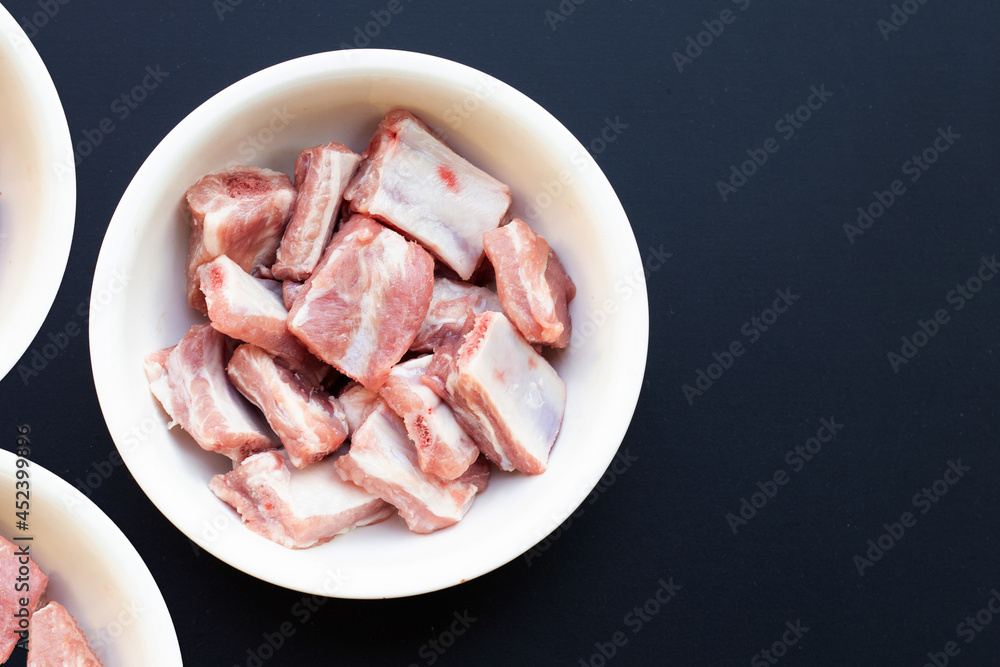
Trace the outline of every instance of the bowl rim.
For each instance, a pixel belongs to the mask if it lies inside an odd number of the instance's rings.
[[[20,308],[3,314],[3,323],[16,325],[1,327],[5,344],[0,356],[0,379],[4,378],[15,366],[41,329],[58,293],[67,267],[75,227],[77,192],[75,162],[70,131],[65,111],[52,78],[40,55],[22,28],[6,8],[0,5],[0,38],[6,38],[8,44],[0,52],[17,54],[12,59],[14,68],[20,70],[29,101],[27,105],[33,110],[45,132],[39,136],[45,176],[55,190],[45,201],[45,227],[58,229],[60,234],[49,234],[44,243],[44,257],[36,258],[36,264],[45,269],[33,271],[19,285],[18,289],[29,289],[32,297],[20,299]]]
[[[624,369],[632,379],[625,395],[616,395],[616,406],[621,407],[614,430],[615,446],[604,451],[597,476],[560,503],[565,515],[535,522],[533,537],[486,557],[471,572],[463,567],[460,574],[438,575],[385,590],[349,583],[332,592],[287,567],[275,572],[244,560],[232,560],[240,555],[236,549],[224,549],[219,541],[207,542],[199,532],[186,530],[166,497],[151,493],[148,481],[135,476],[128,452],[115,433],[111,433],[117,448],[140,488],[163,515],[196,544],[229,565],[263,581],[302,592],[342,598],[375,599],[416,595],[444,589],[490,572],[519,557],[560,525],[587,497],[617,453],[635,411],[643,381],[649,337],[648,303],[640,253],[623,207],[603,172],[583,145],[554,116],[524,94],[478,69],[439,57],[414,52],[384,49],[352,49],[312,54],[279,63],[249,75],[216,93],[179,122],[151,152],[128,186],[112,218],[101,249],[94,276],[93,299],[110,276],[125,244],[132,210],[143,201],[145,184],[155,184],[158,167],[182,156],[185,141],[224,112],[260,94],[271,95],[275,90],[325,79],[389,71],[398,76],[432,77],[464,91],[464,85],[482,82],[485,76],[496,88],[495,96],[505,96],[508,105],[541,125],[551,145],[583,154],[601,187],[607,190],[601,195],[624,225],[618,251],[623,254],[621,262],[636,272],[637,292],[619,312],[628,319],[635,336]],[[101,330],[110,316],[110,309],[92,315],[89,325],[92,368],[100,406],[111,431],[115,391],[112,369],[115,364],[114,349]]]

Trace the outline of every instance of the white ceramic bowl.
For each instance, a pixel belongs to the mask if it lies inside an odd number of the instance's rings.
[[[50,580],[46,591],[49,599],[57,601],[74,615],[105,667],[174,667],[181,664],[181,655],[173,624],[161,593],[141,558],[127,538],[103,512],[79,491],[54,474],[28,460],[29,484],[29,503],[26,530],[17,530],[14,506],[17,456],[5,450],[0,450],[0,492],[9,502],[9,510],[0,512],[0,533],[8,540],[18,537],[30,537],[30,555]]]
[[[0,380],[8,372],[27,349],[41,326],[54,300],[66,266],[73,234],[76,199],[75,171],[69,130],[64,111],[49,73],[30,41],[11,15],[0,5],[0,169],[0,338]]]
[[[104,241],[95,276],[90,337],[96,387],[109,429],[135,479],[164,515],[202,548],[249,574],[284,587],[327,596],[373,598],[413,595],[454,585],[490,571],[517,557],[552,531],[587,497],[616,453],[634,411],[644,371],[648,337],[648,312],[641,260],[626,215],[610,184],[582,145],[550,114],[516,90],[474,69],[434,57],[398,51],[363,50],[323,53],[280,64],[255,74],[218,93],[183,120],[148,157],[123,196]],[[579,289],[571,308],[576,334],[573,347],[553,361],[568,386],[568,403],[563,427],[544,475],[497,474],[461,523],[428,536],[412,535],[398,518],[341,536],[324,545],[301,551],[287,550],[245,529],[233,510],[216,498],[206,486],[213,475],[230,469],[229,459],[202,451],[184,432],[165,429],[167,418],[150,393],[140,364],[147,353],[176,343],[201,316],[186,305],[184,272],[188,234],[183,197],[186,188],[204,175],[235,161],[290,171],[299,150],[336,139],[361,152],[385,112],[398,107],[407,108],[438,129],[458,152],[512,187],[515,214],[525,218],[553,245]]]

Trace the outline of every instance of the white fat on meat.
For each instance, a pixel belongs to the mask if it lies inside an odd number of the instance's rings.
[[[27,667],[102,667],[102,663],[89,645],[85,634],[74,618],[60,603],[52,601],[31,616],[29,649],[26,663]]]
[[[362,157],[362,163],[344,195],[354,210],[382,220],[420,242],[464,280],[469,279],[483,258],[483,233],[498,226],[505,217],[511,202],[509,187],[465,160],[434,135],[425,124],[410,112],[395,109],[383,119]]]
[[[380,397],[378,393],[370,391],[358,382],[352,381],[342,389],[341,393],[337,397],[345,414],[349,437],[353,435],[370,414],[377,408],[380,402]]]
[[[318,383],[325,377],[329,368],[312,354],[289,330],[287,324],[288,312],[283,303],[282,284],[276,281],[256,278],[248,274],[230,258],[223,255],[200,267],[198,271],[200,287],[205,296],[209,319],[214,328],[231,337],[260,347],[288,362],[290,367]]]
[[[362,157],[342,144],[332,142],[302,151],[297,158],[295,166],[295,185],[298,193],[293,214],[286,228],[277,252],[277,261],[272,268],[273,277],[282,280],[305,281],[316,267],[331,237],[344,192]]]
[[[354,483],[395,506],[411,531],[418,533],[429,533],[455,524],[467,513],[477,492],[477,484],[472,481],[448,481],[426,473],[420,469],[415,446],[407,435],[402,419],[383,403],[379,404],[353,436],[349,452],[337,459],[335,466],[343,479]]]
[[[257,454],[245,460],[231,472],[214,476],[209,487],[219,498],[236,509],[244,522],[252,531],[287,548],[304,549],[326,542],[355,528],[383,521],[393,514],[393,508],[375,495],[341,479],[334,467],[334,457],[329,457],[301,470],[288,465],[287,457],[283,452],[270,451]]]
[[[147,355],[144,367],[151,391],[171,418],[168,428],[179,425],[205,450],[220,453],[238,462],[254,453],[279,447],[278,440],[255,410],[232,385],[226,372],[232,341],[208,324],[192,325],[178,345]]]
[[[560,428],[566,405],[566,385],[547,360],[535,351],[503,314],[491,311],[477,316],[473,329],[469,332],[452,360],[445,384],[449,401],[464,428],[475,440],[485,454],[504,471],[517,470],[526,474],[540,474],[546,470],[549,454]]]
[[[459,425],[451,409],[428,387],[421,382],[432,359],[431,354],[396,365],[380,391],[380,395],[393,410],[402,418],[408,435],[415,446],[420,468],[426,473],[450,480],[460,478],[481,453],[475,442]]]
[[[205,313],[204,296],[199,289],[197,271],[201,265],[221,255],[229,255],[245,272],[253,274],[272,265],[296,198],[296,191],[286,174],[256,167],[234,166],[219,172],[205,176],[187,190],[186,199],[190,214],[190,241],[187,265],[187,292],[190,305]]]
[[[293,465],[298,468],[305,468],[337,450],[347,437],[346,417],[337,399],[303,379],[284,366],[264,350],[254,345],[244,344],[236,349],[228,366],[228,374],[234,386],[263,412],[267,421],[280,439]]]

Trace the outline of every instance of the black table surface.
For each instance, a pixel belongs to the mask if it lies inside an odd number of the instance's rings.
[[[932,0],[826,3],[583,1],[481,3],[362,0],[331,2],[235,0],[165,3],[4,0],[4,6],[25,25],[59,89],[75,145],[88,140],[105,117],[115,124],[78,164],[78,206],[72,251],[60,293],[32,348],[80,316],[109,219],[132,176],[162,137],[203,100],[247,74],[298,56],[352,46],[402,49],[438,55],[486,71],[540,102],[592,150],[628,214],[648,272],[650,343],[643,387],[617,470],[574,518],[527,555],[462,586],[411,598],[382,601],[314,600],[249,577],[197,549],[153,507],[124,467],[116,467],[91,495],[146,559],[172,615],[186,665],[605,665],[984,665],[997,663],[1000,623],[992,623],[998,596],[996,487],[1000,471],[995,423],[1000,285],[997,274],[998,39],[1000,5]],[[37,462],[71,482],[87,477],[114,449],[95,395],[86,336],[79,336],[38,376],[24,382],[15,369],[0,384],[2,447],[13,448],[16,424],[31,424]],[[150,67],[168,74],[124,119],[120,99],[142,81]],[[275,653],[259,649],[286,622],[294,632]]]

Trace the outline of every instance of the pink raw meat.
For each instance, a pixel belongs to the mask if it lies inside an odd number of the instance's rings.
[[[484,233],[485,251],[495,270],[498,292],[504,311],[529,342],[549,345],[559,348],[567,348],[571,335],[571,326],[567,303],[575,297],[576,288],[557,257],[543,237],[534,233],[522,220],[515,218],[510,224]]]
[[[254,409],[231,384],[226,373],[226,367],[231,351],[231,340],[208,324],[192,325],[178,345],[148,355],[143,366],[152,391],[172,420],[167,428],[178,424],[204,449],[222,454],[239,461],[256,452],[276,448],[280,444]]]
[[[337,450],[347,437],[346,417],[338,401],[327,393],[309,383],[278,362],[264,350],[254,345],[245,344],[236,349],[228,366],[228,373],[231,381],[243,395],[262,410],[269,424],[281,440],[293,465],[302,469]]]
[[[0,536],[0,662],[5,662],[10,656],[15,646],[23,639],[28,638],[31,617],[45,593],[49,580],[29,556],[31,542],[19,542],[16,546]],[[27,574],[21,574],[19,569],[23,566],[27,568]],[[27,610],[27,616],[14,616],[22,613],[22,608]]]
[[[470,278],[483,256],[482,234],[502,223],[511,202],[509,188],[458,155],[431,133],[425,124],[408,111],[394,110],[383,119],[362,157],[362,162],[343,197],[351,202],[352,210],[366,214],[385,222],[420,242],[466,281]]]
[[[335,464],[338,472],[344,480],[350,481],[377,495],[396,507],[410,530],[419,533],[429,533],[456,523],[464,516],[470,507],[477,491],[475,483],[460,481],[447,481],[423,472],[419,466],[415,447],[408,437],[402,420],[383,402],[366,420],[353,436],[349,452],[338,459]]]
[[[517,470],[526,474],[539,474],[545,471],[549,453],[558,433],[565,409],[566,395],[564,383],[552,366],[527,343],[510,322],[500,313],[490,311],[477,316],[474,326],[453,358],[445,382],[449,402],[464,429],[473,437],[483,452],[504,471]]]
[[[234,166],[214,174],[207,175],[187,190],[186,198],[191,215],[190,222],[191,230],[187,269],[187,292],[190,305],[204,313],[205,309],[204,297],[199,288],[196,272],[201,265],[221,255],[229,255],[245,272],[253,274],[260,267],[270,267],[274,261],[279,243],[296,198],[295,190],[286,174],[255,167]]]
[[[293,214],[286,228],[277,252],[277,261],[272,268],[274,277],[281,280],[303,281],[309,277],[317,265],[332,235],[337,213],[345,190],[360,161],[361,157],[342,144],[333,142],[302,151],[297,158],[295,166],[295,183],[298,193]]]
[[[298,294],[304,286],[303,283],[292,281],[284,281],[282,284],[282,294],[283,304],[286,310],[290,310],[294,301]]]
[[[478,457],[462,475],[455,481],[471,484],[476,487],[478,493],[482,493],[487,489],[492,469],[489,459],[484,454],[480,453]]]
[[[429,352],[440,346],[447,339],[460,338],[469,322],[477,315],[488,310],[502,311],[502,306],[497,293],[489,289],[443,277],[436,277],[428,313],[410,349],[419,352]]]
[[[433,391],[421,382],[432,357],[428,355],[395,366],[380,391],[380,395],[386,402],[403,420],[410,439],[415,445],[420,468],[426,473],[450,480],[458,479],[481,454],[476,444],[458,424],[452,411]]]
[[[338,397],[345,414],[349,437],[355,432],[380,403],[380,395],[369,390],[357,382],[350,382],[341,392]]]
[[[73,617],[63,606],[56,602],[49,602],[46,606],[35,612],[31,619],[29,649],[27,659],[27,667],[102,667],[102,663],[91,648],[84,633]]]
[[[252,531],[287,548],[302,549],[323,543],[354,528],[381,522],[393,514],[393,508],[377,497],[348,482],[341,480],[334,466],[334,457],[329,457],[304,469],[289,468],[286,458],[281,452],[271,451],[257,454],[245,460],[231,472],[214,476],[210,483],[211,490],[222,500],[235,508]]]
[[[198,273],[201,289],[205,295],[208,313],[212,326],[232,338],[251,343],[288,362],[290,367],[318,383],[327,375],[329,368],[312,354],[287,328],[288,313],[283,303],[281,282],[252,277],[227,256],[221,256],[199,267]]]
[[[416,243],[408,242],[400,235],[365,216],[355,215],[335,234],[324,258],[295,300],[288,319],[289,328],[314,354],[373,391],[377,391],[385,380],[392,366],[400,360],[411,344],[427,314],[433,288],[433,259]]]
[[[433,391],[438,397],[450,403],[451,399],[447,387],[447,381],[452,371],[458,350],[461,346],[463,338],[449,338],[436,348],[431,361],[421,379],[422,383]],[[475,321],[474,318],[469,321],[466,333],[472,330]],[[460,415],[456,415],[459,419],[459,424],[463,421]]]

